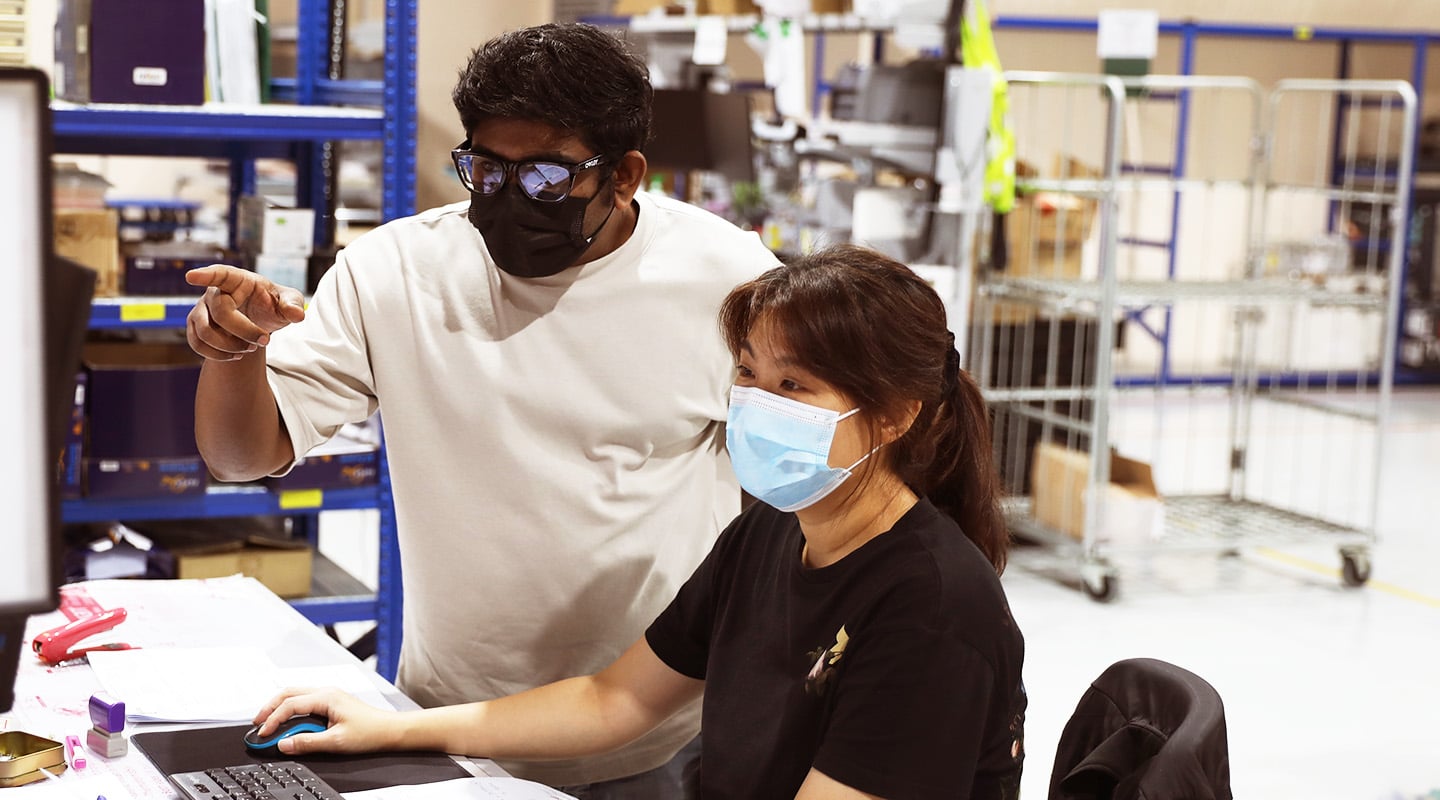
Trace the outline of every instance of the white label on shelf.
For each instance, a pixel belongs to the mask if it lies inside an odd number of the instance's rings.
[[[1097,53],[1099,58],[1124,59],[1153,59],[1157,53],[1159,18],[1158,11],[1151,9],[1117,9],[1098,12]]]
[[[141,67],[133,68],[132,75],[132,82],[138,86],[165,86],[168,82],[168,69],[161,67]]]

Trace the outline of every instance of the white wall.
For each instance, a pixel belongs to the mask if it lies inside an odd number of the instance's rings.
[[[474,48],[503,31],[551,21],[552,1],[516,2],[512,0],[427,0],[419,5],[417,71],[417,105],[418,119],[416,192],[418,210],[469,197],[454,176],[448,152],[465,137],[449,95],[457,77]]]

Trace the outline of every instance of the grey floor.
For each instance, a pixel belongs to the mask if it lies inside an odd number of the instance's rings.
[[[1193,671],[1216,687],[1226,706],[1233,788],[1236,798],[1290,798],[1350,800],[1440,798],[1440,525],[1440,390],[1398,389],[1395,397],[1381,474],[1371,581],[1362,589],[1342,587],[1337,550],[1327,542],[1239,548],[1237,555],[1167,550],[1116,558],[1119,590],[1112,603],[1094,603],[1079,590],[1074,560],[1049,547],[1017,547],[1003,581],[1027,642],[1025,678],[1030,697],[1024,797],[1045,798],[1058,737],[1075,704],[1091,680],[1116,660],[1140,656],[1164,659]],[[328,515],[322,526],[322,549],[361,577],[375,575],[374,518],[368,511]],[[1324,440],[1302,458],[1347,475],[1362,496],[1368,495],[1368,464]],[[1116,425],[1125,431],[1125,410],[1119,410]]]

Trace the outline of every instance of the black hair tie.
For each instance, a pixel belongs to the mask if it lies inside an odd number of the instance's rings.
[[[958,383],[961,357],[955,346],[955,338],[953,332],[947,332],[947,341],[948,349],[945,355],[945,361],[943,369],[943,392],[946,396],[953,392]]]

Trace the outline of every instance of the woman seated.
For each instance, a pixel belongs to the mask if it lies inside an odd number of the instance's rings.
[[[701,797],[1014,798],[1018,793],[1026,699],[1021,680],[1023,641],[997,576],[1005,565],[1008,537],[998,507],[986,408],[974,381],[960,367],[942,302],[928,284],[903,265],[870,250],[840,245],[796,260],[736,288],[723,303],[719,324],[737,363],[728,416],[727,444],[740,485],[757,500],[727,527],[708,556],[646,633],[605,670],[486,702],[405,712],[380,711],[337,691],[288,691],[271,702],[255,717],[265,734],[291,715],[317,713],[329,717],[329,730],[287,738],[283,753],[431,750],[507,759],[553,759],[605,752],[643,735],[703,691]]]

